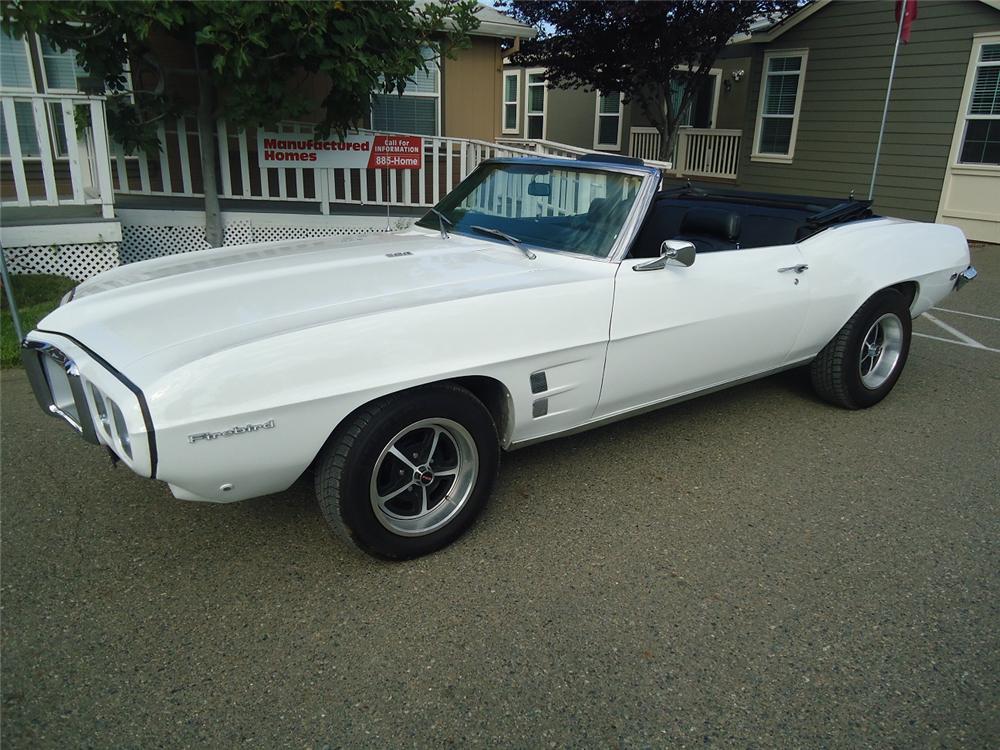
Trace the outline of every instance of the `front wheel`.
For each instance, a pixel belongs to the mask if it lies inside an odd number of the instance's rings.
[[[340,427],[323,452],[316,473],[316,493],[323,515],[337,533],[364,551],[386,558],[406,559],[436,551],[453,541],[470,526],[487,502],[497,474],[500,450],[495,426],[489,411],[468,390],[445,383],[383,398],[357,411]]]
[[[881,401],[891,390],[899,378],[908,356],[910,345],[912,325],[906,298],[895,289],[886,289],[871,297],[851,318],[819,354],[809,367],[813,386],[818,395],[828,402],[850,409],[867,408]]]

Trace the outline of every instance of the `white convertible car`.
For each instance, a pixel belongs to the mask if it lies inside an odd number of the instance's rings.
[[[486,504],[497,474],[500,451],[559,436],[792,367],[808,366],[819,397],[849,410],[872,406],[886,396],[900,376],[910,347],[911,321],[974,275],[966,241],[957,228],[874,216],[867,202],[694,189],[661,190],[661,174],[636,160],[596,155],[582,159],[496,159],[485,163],[409,230],[348,243],[318,239],[214,249],[123,266],[83,282],[24,342],[23,360],[39,403],[142,476],[164,480],[178,499],[225,502],[280,492],[311,469],[320,506],[334,530],[373,555],[404,559],[440,549],[467,529]]]

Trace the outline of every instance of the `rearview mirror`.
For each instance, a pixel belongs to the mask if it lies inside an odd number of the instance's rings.
[[[532,181],[527,188],[527,193],[532,196],[541,197],[549,197],[551,194],[551,187],[549,183]]]
[[[669,262],[689,268],[695,261],[696,255],[696,249],[692,242],[681,240],[665,240],[661,245],[661,254],[659,258],[633,267],[634,271],[647,271],[663,269]]]

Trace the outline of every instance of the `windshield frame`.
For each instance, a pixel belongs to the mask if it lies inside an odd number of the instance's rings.
[[[432,207],[440,211],[441,204],[464,184],[474,179],[483,171],[493,166],[507,164],[523,164],[584,171],[626,174],[642,178],[639,189],[615,241],[606,255],[602,256],[537,245],[527,241],[521,241],[524,246],[536,251],[569,256],[599,262],[620,263],[637,235],[651,201],[661,182],[661,175],[657,169],[645,165],[613,164],[555,158],[513,157],[487,159]],[[506,240],[459,227],[449,227],[449,233],[510,246]],[[437,217],[429,209],[418,221],[437,222]],[[421,229],[433,231],[430,227],[415,223]]]

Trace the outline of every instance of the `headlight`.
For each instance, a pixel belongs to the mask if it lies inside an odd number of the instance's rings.
[[[105,434],[110,435],[111,433],[110,423],[107,406],[103,397],[99,390],[91,384],[91,391],[95,404],[97,415],[103,427]]]
[[[123,415],[119,407],[111,399],[107,399],[107,403],[110,408],[118,438],[119,445],[126,455],[131,459],[132,455],[130,440],[126,423]]]

